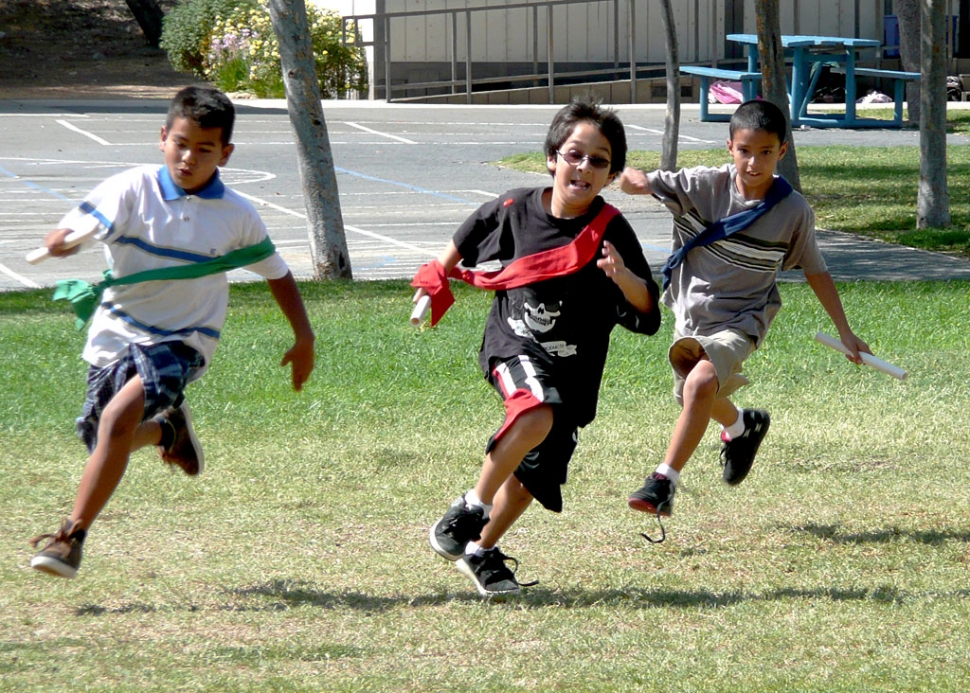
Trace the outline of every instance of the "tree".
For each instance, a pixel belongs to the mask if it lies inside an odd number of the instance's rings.
[[[904,71],[921,72],[921,4],[920,0],[896,0],[895,5],[900,36],[899,49],[901,66]],[[910,80],[906,86],[906,97],[909,121],[917,124],[920,120],[920,80]]]
[[[126,0],[127,5],[132,12],[144,35],[148,44],[156,49],[159,45],[163,26],[164,13],[156,0]]]
[[[921,0],[921,68],[923,84],[920,91],[920,165],[919,188],[917,203],[917,228],[946,227],[951,223],[948,199],[946,134],[947,99],[946,86],[946,4],[944,0]]]
[[[666,74],[667,94],[666,109],[660,168],[664,170],[674,170],[677,166],[681,96],[680,91],[680,80],[678,42],[675,22],[671,0],[661,0],[661,13],[667,51],[666,64]]]
[[[781,34],[778,0],[755,0],[758,40],[758,52],[761,60],[762,88],[765,98],[779,107],[786,116],[786,137],[789,144],[787,155],[778,163],[778,172],[786,178],[795,190],[801,191],[800,180],[794,141],[791,132],[790,105],[786,81],[786,69]]]
[[[298,161],[303,184],[314,274],[316,279],[352,278],[352,271],[340,209],[337,183],[317,78],[304,0],[268,0],[271,22],[279,43],[281,63],[289,117],[297,136]]]

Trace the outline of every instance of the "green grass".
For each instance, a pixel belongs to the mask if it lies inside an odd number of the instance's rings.
[[[264,285],[233,286],[229,323],[211,372],[188,392],[207,455],[207,473],[195,480],[167,471],[151,451],[136,452],[123,482],[89,537],[83,568],[74,582],[31,572],[28,536],[53,530],[70,507],[85,456],[71,429],[83,395],[82,336],[67,313],[38,292],[0,294],[0,501],[4,519],[0,550],[0,689],[15,691],[675,691],[965,691],[970,675],[970,407],[966,283],[853,283],[839,286],[853,325],[880,356],[909,370],[905,383],[855,365],[811,340],[815,330],[832,330],[805,284],[783,284],[784,307],[764,347],[747,363],[752,385],[738,392],[738,403],[768,407],[774,423],[751,476],[737,489],[722,484],[713,426],[685,472],[665,544],[649,546],[638,533],[656,530],[655,520],[626,509],[625,497],[659,461],[676,417],[666,356],[671,320],[651,339],[616,331],[596,421],[581,433],[561,516],[530,508],[502,543],[521,562],[520,576],[542,580],[519,599],[500,604],[482,603],[468,581],[427,546],[427,528],[478,475],[484,443],[501,419],[501,405],[480,376],[475,359],[490,296],[456,286],[457,303],[436,330],[408,326],[410,289],[401,282],[304,284],[308,307],[318,333],[318,369],[302,394],[293,393],[278,363],[290,337]]]
[[[916,229],[919,170],[919,146],[893,147],[799,146],[797,152],[802,191],[814,209],[818,228],[846,232],[931,251],[952,253],[970,258],[970,145],[957,145],[948,147],[947,171],[949,201],[952,226],[948,228]],[[685,150],[678,153],[678,167],[718,166],[731,161],[726,148],[708,150]],[[544,156],[537,152],[509,157],[500,162],[502,166],[546,174]],[[627,164],[646,170],[659,168],[660,152],[633,151],[628,154]]]

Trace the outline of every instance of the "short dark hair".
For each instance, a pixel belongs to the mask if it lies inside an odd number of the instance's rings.
[[[622,123],[614,111],[602,108],[598,103],[576,99],[558,112],[551,123],[545,140],[544,149],[547,158],[556,157],[559,149],[568,138],[578,123],[588,122],[597,127],[610,144],[611,152],[610,174],[618,173],[624,169],[627,151],[625,131]]]
[[[189,86],[180,90],[171,101],[166,120],[166,128],[170,130],[176,118],[185,118],[193,121],[203,128],[221,128],[221,143],[227,146],[231,141],[235,115],[234,106],[226,95],[216,88],[205,86]]]
[[[779,143],[784,143],[787,138],[787,120],[782,110],[772,102],[764,100],[750,100],[743,103],[738,107],[730,118],[729,131],[732,140],[737,130],[759,130],[778,135]]]

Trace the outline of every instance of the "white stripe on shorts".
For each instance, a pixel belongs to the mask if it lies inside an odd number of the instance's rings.
[[[537,400],[541,402],[545,401],[544,392],[540,382],[536,379],[536,372],[533,364],[528,356],[522,355],[515,358],[518,362],[526,376],[524,383],[521,384],[526,386]],[[507,396],[519,388],[511,374],[507,361],[499,364],[495,369],[502,383],[502,387]]]

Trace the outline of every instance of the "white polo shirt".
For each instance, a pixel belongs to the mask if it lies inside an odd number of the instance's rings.
[[[190,196],[173,182],[165,167],[143,166],[110,177],[95,188],[80,205],[62,218],[59,227],[79,231],[99,228],[96,238],[104,243],[107,262],[116,278],[147,270],[201,262],[265,240],[268,232],[253,205],[223,184],[217,174],[204,189]],[[198,350],[204,356],[206,369],[214,354],[227,313],[228,283],[225,272],[194,279],[153,281],[108,287],[93,317],[82,357],[94,366],[103,367],[117,360],[129,344],[149,344],[178,340]],[[246,268],[268,279],[281,279],[290,270],[278,253]]]

